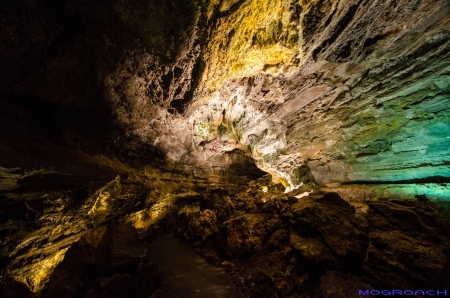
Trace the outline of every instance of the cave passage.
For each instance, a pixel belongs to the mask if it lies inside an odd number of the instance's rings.
[[[0,298],[158,298],[179,297],[306,298],[359,298],[358,290],[450,290],[450,0],[76,0],[0,0]]]

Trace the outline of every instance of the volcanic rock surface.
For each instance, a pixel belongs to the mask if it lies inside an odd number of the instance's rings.
[[[54,125],[59,142],[78,147],[91,147],[73,140],[70,135],[93,137],[79,132],[103,126],[107,145],[118,149],[122,155],[148,157],[149,148],[156,149],[170,160],[214,172],[215,156],[222,156],[236,148],[244,151],[255,160],[258,167],[292,188],[302,183],[302,168],[309,167],[317,183],[365,181],[378,182],[449,179],[449,64],[450,18],[448,1],[279,1],[178,1],[164,2],[116,1],[107,8],[94,1],[73,0],[63,4],[56,1],[1,4],[3,18],[1,93],[14,97],[2,104],[13,105],[9,116],[17,115],[18,95],[38,97],[62,106],[78,107],[80,112],[90,110],[103,115],[96,124],[88,115],[71,123],[46,117],[48,131]],[[29,122],[24,114],[19,120]]]
[[[316,191],[300,199],[280,192],[264,193],[262,188],[271,184],[267,177],[251,183],[249,189],[236,195],[221,192],[223,197],[230,196],[236,201],[244,200],[251,203],[236,205],[234,211],[226,218],[208,217],[208,226],[214,226],[216,232],[210,229],[207,240],[200,235],[204,228],[199,228],[198,221],[204,220],[206,214],[213,214],[219,210],[201,208],[188,214],[188,218],[178,222],[176,234],[192,243],[196,251],[212,263],[220,264],[233,274],[242,297],[359,297],[358,290],[383,289],[416,289],[429,288],[445,290],[449,287],[450,243],[449,222],[437,216],[439,207],[431,201],[403,200],[387,200],[368,203],[369,209],[365,212],[358,211],[335,193]]]
[[[358,289],[429,287],[439,289],[449,288],[449,258],[450,176],[450,2],[446,0],[300,0],[114,0],[107,4],[97,0],[25,0],[0,2],[0,254],[0,297],[147,297],[159,291],[163,283],[149,243],[166,232],[189,242],[204,259],[229,271],[242,297],[353,297]]]

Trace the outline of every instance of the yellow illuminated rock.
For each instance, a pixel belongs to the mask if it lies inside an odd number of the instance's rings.
[[[96,223],[102,222],[111,211],[112,207],[112,202],[120,193],[122,189],[120,182],[120,177],[118,177],[97,191],[88,201],[90,202],[94,201],[93,205],[88,212],[88,215],[91,216],[92,220]]]
[[[238,10],[228,14],[229,5],[222,5],[221,10],[224,16],[217,21],[217,28],[208,43],[208,49],[205,56],[210,61],[206,66],[201,83],[206,89],[208,93],[218,90],[227,79],[254,75],[261,72],[278,73],[285,66],[296,65],[296,57],[299,53],[297,24],[290,19],[289,9],[284,1],[255,0],[253,1],[244,1]]]
[[[68,248],[64,248],[40,261],[33,264],[27,267],[14,270],[11,271],[10,274],[15,280],[24,284],[28,286],[32,292],[36,292],[40,291],[48,281],[54,269],[64,258],[64,256]]]

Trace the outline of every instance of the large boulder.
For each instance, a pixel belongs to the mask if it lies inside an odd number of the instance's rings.
[[[234,209],[234,204],[231,199],[227,191],[220,188],[212,190],[210,194],[208,194],[207,199],[200,201],[201,210],[209,209],[215,211],[216,216],[220,221],[224,221],[233,213]]]
[[[274,232],[273,232],[268,241],[267,244],[272,247],[279,247],[285,242],[289,239],[289,235],[287,230],[285,229],[279,229]]]
[[[326,246],[318,240],[311,238],[303,238],[294,232],[290,232],[290,241],[291,245],[306,261],[308,263],[313,266],[331,266],[337,263],[337,261]]]
[[[243,257],[262,250],[263,246],[263,243],[266,232],[264,225],[265,215],[261,214],[242,214],[224,223],[226,231],[226,251],[229,256],[234,257]]]
[[[189,228],[190,234],[193,240],[199,240],[205,242],[211,238],[215,234],[218,232],[217,219],[215,211],[210,210],[206,209],[194,215],[189,224]]]
[[[350,204],[345,201],[336,193],[314,193],[306,197],[301,198],[295,203],[291,205],[289,210],[283,214],[296,228],[299,234],[306,238],[313,238],[320,239],[334,252],[339,256],[356,255],[362,258],[364,257],[368,244],[368,239],[366,234],[359,221],[355,217],[355,210]]]

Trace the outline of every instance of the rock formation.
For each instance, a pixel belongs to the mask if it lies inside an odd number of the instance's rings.
[[[0,297],[86,297],[127,296],[144,297],[157,294],[163,283],[148,243],[167,232],[188,241],[207,261],[227,269],[243,297],[353,297],[358,289],[449,288],[449,260],[450,138],[450,2],[446,0],[350,0],[176,0],[166,1],[114,0],[107,4],[97,0],[26,0],[0,2],[0,242]]]

